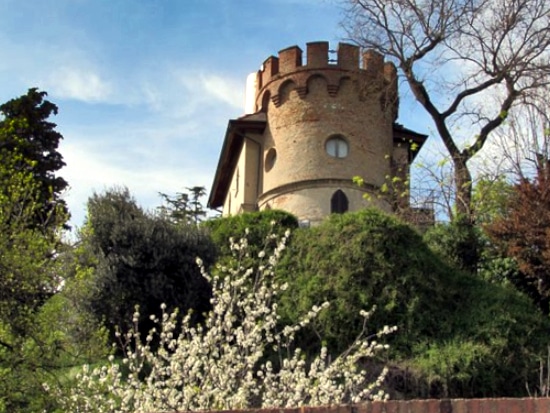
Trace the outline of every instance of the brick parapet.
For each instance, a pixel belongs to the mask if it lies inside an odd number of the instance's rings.
[[[280,50],[277,57],[271,56],[266,59],[257,74],[257,86],[255,96],[256,110],[265,110],[266,100],[264,96],[268,95],[277,107],[281,103],[279,97],[280,88],[288,81],[292,81],[296,86],[297,93],[303,98],[307,93],[307,82],[310,77],[320,75],[326,79],[329,93],[333,98],[337,94],[341,80],[346,78],[358,81],[363,85],[369,85],[368,89],[371,91],[375,90],[379,92],[385,88],[396,89],[390,94],[397,95],[397,73],[394,65],[390,62],[384,62],[384,56],[372,50],[365,51],[360,60],[360,47],[344,43],[339,43],[335,60],[329,59],[330,51],[328,42],[319,41],[307,43],[307,58],[304,65],[303,52],[299,46],[293,46]]]
[[[485,399],[443,399],[373,402],[354,405],[343,405],[312,407],[255,409],[211,411],[217,413],[550,413],[550,398],[502,398],[494,399],[489,398]]]

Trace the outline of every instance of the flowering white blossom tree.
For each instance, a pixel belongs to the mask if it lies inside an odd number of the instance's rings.
[[[112,357],[108,365],[92,370],[86,365],[68,394],[58,388],[59,399],[64,411],[81,412],[149,412],[230,409],[253,407],[286,407],[356,402],[386,397],[381,387],[385,371],[373,382],[368,382],[365,370],[361,368],[365,359],[373,356],[376,351],[388,347],[374,341],[376,337],[391,333],[395,328],[388,327],[368,338],[363,330],[356,340],[344,354],[332,359],[324,347],[317,356],[306,355],[293,345],[296,333],[327,307],[328,303],[313,307],[296,325],[280,328],[275,297],[287,288],[274,280],[274,268],[284,248],[288,235],[288,231],[268,258],[262,250],[257,258],[258,265],[253,268],[245,268],[240,264],[248,254],[246,237],[237,243],[230,241],[236,259],[234,268],[218,267],[217,275],[209,276],[197,260],[204,276],[211,282],[213,290],[212,309],[202,324],[193,326],[187,314],[179,325],[176,312],[167,313],[164,306],[161,320],[152,317],[158,326],[143,339],[136,328],[120,338],[125,344],[122,366]],[[158,338],[158,345],[152,346],[154,338]],[[366,321],[370,313],[363,312]],[[137,325],[138,314],[133,318]]]

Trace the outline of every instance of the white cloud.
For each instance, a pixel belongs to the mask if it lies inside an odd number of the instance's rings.
[[[187,102],[187,106],[196,109],[217,106],[221,103],[233,109],[239,109],[241,113],[244,109],[244,96],[245,90],[246,74],[243,74],[242,79],[236,80],[230,76],[214,73],[206,73],[200,70],[179,70],[174,73],[178,83],[186,90],[180,94],[179,99]]]
[[[243,76],[243,82],[236,82],[217,75],[206,75],[202,74],[200,78],[202,87],[207,94],[216,100],[223,102],[231,106],[242,110],[244,107],[244,82],[247,76]]]
[[[203,159],[203,155],[197,153],[196,146],[199,142],[177,141],[170,137],[176,132],[173,126],[168,125],[164,128],[137,130],[130,131],[131,138],[121,141],[122,130],[113,130],[110,136],[113,140],[105,139],[102,131],[96,130],[83,136],[79,131],[70,131],[71,140],[63,140],[60,150],[67,165],[59,173],[70,183],[70,189],[65,196],[71,215],[71,225],[80,226],[84,222],[86,201],[94,191],[99,192],[112,187],[126,186],[144,209],[152,209],[161,203],[158,192],[173,194],[180,192],[186,187],[201,185],[209,187],[214,167],[209,160]],[[133,145],[134,142],[148,142],[148,145]],[[194,152],[194,157],[189,155]]]
[[[102,67],[98,55],[89,44],[73,44],[69,42],[63,45],[49,44],[40,44],[38,48],[35,39],[31,42],[24,38],[17,42],[6,36],[0,30],[0,48],[3,52],[4,59],[0,63],[0,74],[2,74],[2,82],[9,78],[9,84],[2,85],[2,90],[8,86],[18,90],[36,86],[48,92],[52,97],[87,102],[104,102],[112,98],[113,92],[113,86],[105,78],[107,67]]]
[[[61,98],[81,100],[87,102],[93,102],[106,101],[110,96],[112,92],[110,85],[101,78],[100,75],[91,70],[65,66],[66,67],[56,68],[54,73],[49,76],[45,83],[45,87],[53,94]]]
[[[206,118],[211,126],[212,119],[224,114],[222,124],[229,118],[242,114],[244,110],[244,94],[246,75],[238,80],[235,74],[227,75],[219,73],[205,73],[199,69],[182,69],[185,63],[168,62],[170,63],[157,65],[153,68],[148,68],[137,73],[130,79],[120,79],[117,83],[117,96],[124,97],[126,104],[135,105],[143,105],[154,113],[161,114],[165,118],[171,118],[171,122],[178,119],[185,119],[188,128],[190,122],[200,122]],[[204,122],[200,128],[205,129]],[[115,99],[114,95],[111,100]]]

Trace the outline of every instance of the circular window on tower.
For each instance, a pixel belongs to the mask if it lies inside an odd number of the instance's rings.
[[[264,163],[265,167],[265,172],[269,172],[272,169],[276,162],[277,157],[277,153],[275,148],[270,148],[267,152]]]
[[[329,138],[325,143],[325,147],[327,154],[333,157],[340,158],[344,158],[348,156],[349,150],[349,146],[346,140],[340,135],[336,135]]]

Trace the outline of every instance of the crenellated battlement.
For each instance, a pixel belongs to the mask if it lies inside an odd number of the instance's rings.
[[[325,41],[307,43],[305,60],[301,47],[293,46],[280,50],[277,57],[271,56],[265,60],[257,74],[255,96],[257,110],[264,109],[267,95],[277,107],[280,103],[280,87],[289,81],[293,83],[298,94],[302,98],[307,95],[307,82],[310,77],[319,75],[326,79],[328,92],[333,97],[337,95],[341,80],[345,78],[360,82],[364,85],[368,85],[369,90],[381,91],[384,86],[396,87],[397,76],[395,66],[390,62],[384,62],[384,56],[372,50],[367,51],[361,54],[359,46],[343,43],[339,43],[337,50],[333,51],[329,49],[329,43]],[[336,58],[331,58],[334,54]]]
[[[362,70],[372,73],[384,73],[384,67],[388,65],[394,66],[390,63],[384,63],[384,57],[371,49],[363,53],[361,63],[360,54],[360,50],[358,46],[343,43],[339,43],[338,49],[335,51],[336,55],[336,59],[331,59],[330,55],[332,51],[329,48],[329,43],[324,41],[307,43],[307,60],[304,65],[303,56],[303,52],[301,48],[297,46],[293,46],[280,50],[277,57],[271,56],[264,61],[262,68],[258,73],[260,78],[259,87],[260,89],[275,78],[301,70],[322,69],[336,69],[350,71]]]

